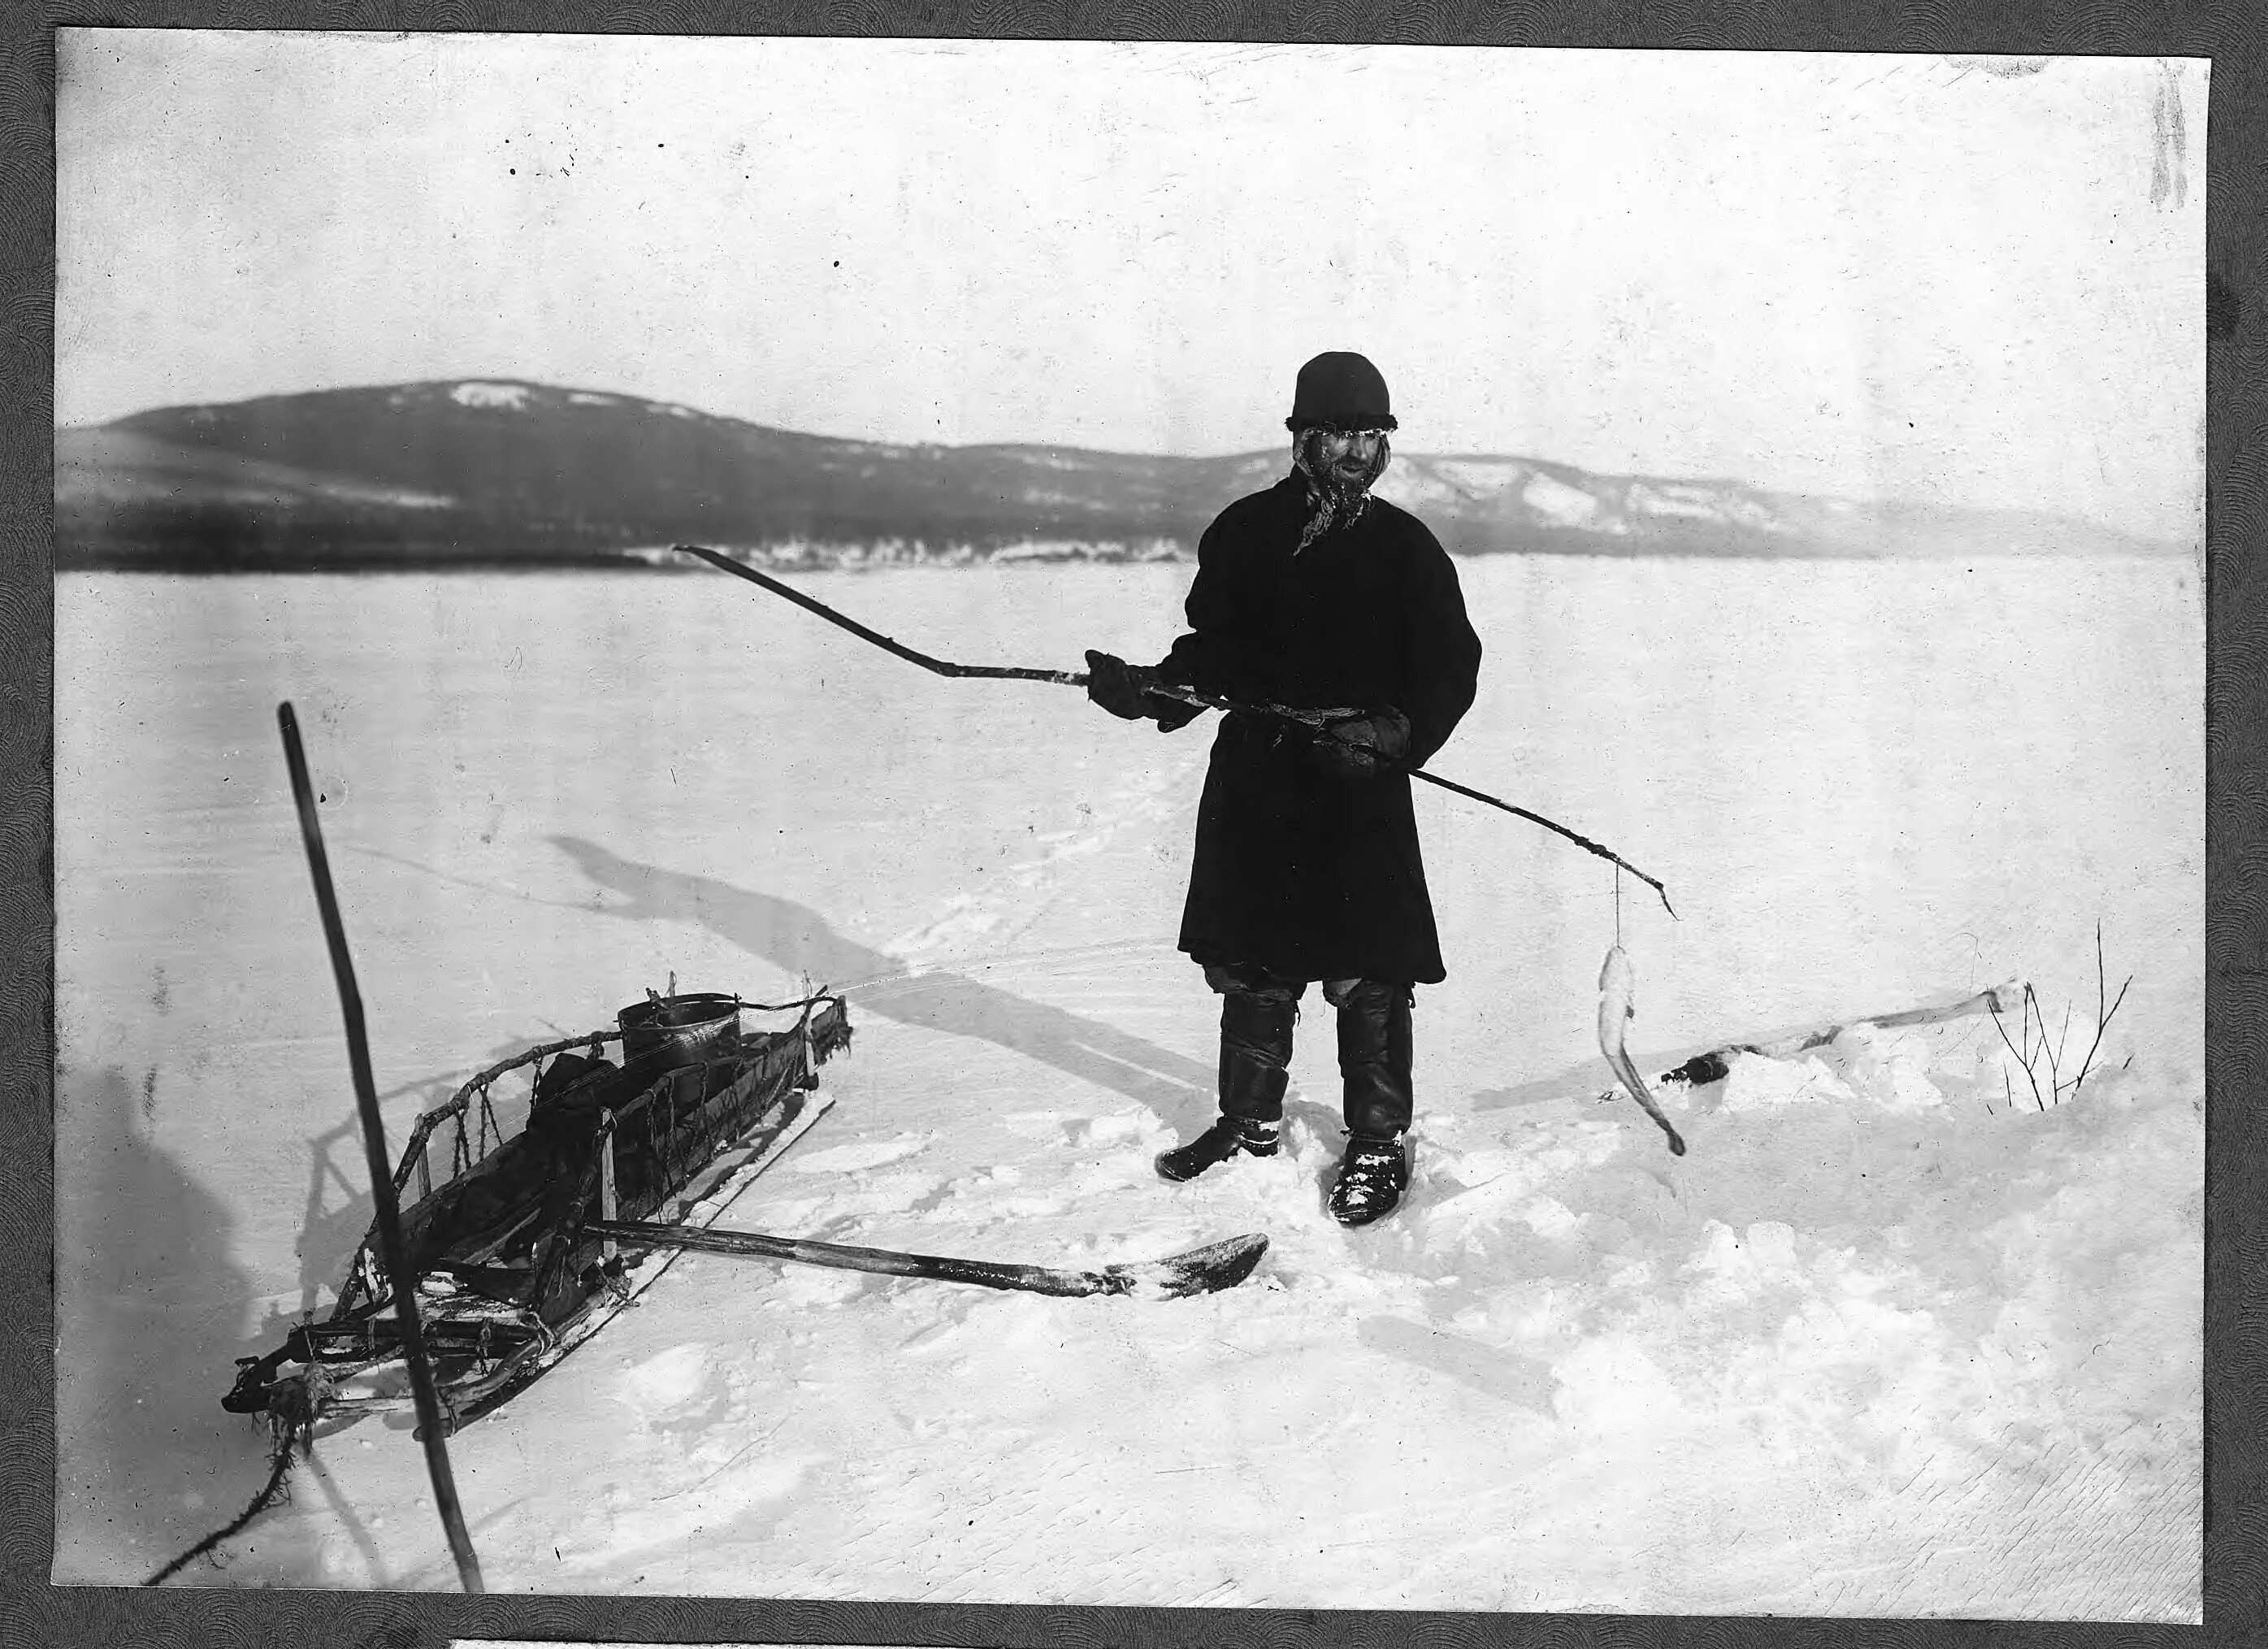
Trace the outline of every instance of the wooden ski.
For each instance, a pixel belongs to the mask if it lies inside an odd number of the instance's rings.
[[[1257,1233],[1241,1235],[1153,1262],[1108,1266],[1096,1272],[858,1248],[741,1232],[689,1228],[621,1221],[585,1221],[584,1231],[623,1243],[796,1262],[828,1267],[1070,1297],[1100,1295],[1176,1298],[1232,1287],[1249,1276],[1268,1248],[1268,1238]]]

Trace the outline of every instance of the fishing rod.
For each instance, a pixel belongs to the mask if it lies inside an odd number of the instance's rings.
[[[951,678],[1027,681],[1084,688],[1089,683],[1087,674],[1012,666],[967,665],[935,659],[862,624],[791,585],[719,551],[692,544],[678,544],[673,548],[755,584],[894,655],[932,673]],[[1653,888],[1674,920],[1677,917],[1661,882],[1601,844],[1547,817],[1403,762],[1371,752],[1373,762],[1386,770],[1398,772],[1530,821],[1621,867]],[[1304,709],[1262,702],[1248,702],[1202,693],[1175,683],[1145,683],[1150,693],[1192,706],[1288,723],[1318,732],[1365,713],[1358,710]]]

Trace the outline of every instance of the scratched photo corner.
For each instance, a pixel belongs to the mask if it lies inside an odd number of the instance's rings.
[[[2204,61],[65,28],[57,36],[55,575],[58,1583],[1180,1607],[2196,1622],[2202,1605]]]

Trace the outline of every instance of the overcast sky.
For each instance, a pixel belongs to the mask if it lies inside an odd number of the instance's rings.
[[[1299,362],[1330,347],[1367,352],[1390,379],[1405,451],[1519,453],[1607,469],[1730,476],[1788,489],[2066,511],[2153,535],[2194,536],[2202,505],[2205,65],[2198,63],[1169,45],[65,32],[60,40],[56,419],[93,422],[159,405],[412,379],[505,376],[638,394],[819,433],[910,442],[1047,441],[1130,451],[1214,454],[1277,445]]]

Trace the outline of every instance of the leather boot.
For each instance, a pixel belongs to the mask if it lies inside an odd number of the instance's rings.
[[[1280,1123],[1288,1081],[1288,1064],[1292,1050],[1297,1003],[1288,992],[1256,993],[1235,991],[1224,995],[1221,1012],[1219,1078],[1221,1110],[1225,1115],[1273,1124]]]
[[[1413,1116],[1411,990],[1408,985],[1366,980],[1358,981],[1337,1003],[1338,1055],[1343,1083],[1343,1115],[1350,1135],[1384,1138],[1397,1137],[1410,1128]]]
[[[1357,1135],[1349,1139],[1338,1174],[1328,1196],[1328,1210],[1336,1221],[1350,1227],[1367,1225],[1394,1210],[1407,1185],[1409,1171],[1405,1148],[1399,1137],[1382,1137]]]
[[[1159,1174],[1170,1181],[1186,1181],[1236,1155],[1270,1156],[1277,1152],[1297,1002],[1287,993],[1234,990],[1224,994],[1221,1017],[1219,1088],[1222,1115],[1196,1139],[1160,1154],[1154,1161]]]
[[[1338,1040],[1344,1115],[1351,1137],[1327,1204],[1331,1216],[1344,1226],[1362,1226],[1383,1217],[1396,1206],[1408,1182],[1409,1166],[1403,1137],[1413,1118],[1411,989],[1403,984],[1361,979],[1331,996],[1338,1010]]]
[[[1222,1115],[1193,1140],[1160,1154],[1155,1159],[1156,1171],[1162,1178],[1176,1182],[1186,1181],[1237,1155],[1272,1156],[1279,1150],[1278,1124]]]

